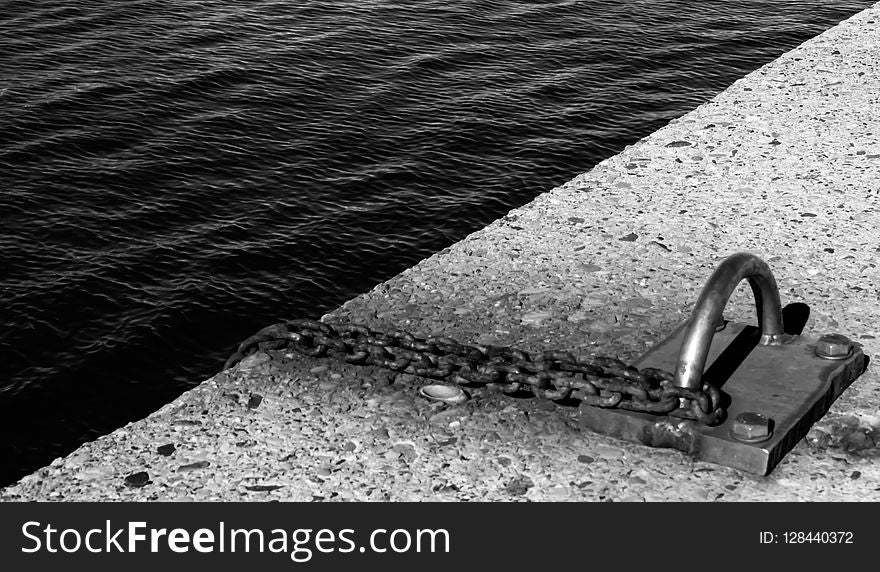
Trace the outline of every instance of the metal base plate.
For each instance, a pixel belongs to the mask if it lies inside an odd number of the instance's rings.
[[[858,343],[849,358],[835,362],[814,356],[816,338],[804,336],[786,336],[786,343],[779,346],[759,346],[760,330],[754,326],[728,322],[725,328],[713,336],[703,380],[719,388],[725,398],[727,417],[722,424],[712,427],[673,417],[594,407],[582,407],[580,417],[581,423],[593,431],[656,447],[671,447],[685,452],[698,459],[766,476],[805,435],[812,424],[823,416],[837,397],[866,369],[868,360]],[[685,323],[671,335],[634,364],[637,368],[652,367],[674,372],[686,327]],[[739,414],[748,411],[761,413],[771,419],[772,435],[761,443],[747,443],[735,439],[729,434],[734,420]]]

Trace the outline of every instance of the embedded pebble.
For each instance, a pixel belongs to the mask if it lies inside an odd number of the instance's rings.
[[[252,491],[263,492],[273,491],[284,487],[281,485],[245,485],[245,489]]]
[[[570,496],[570,491],[568,487],[563,486],[559,485],[559,486],[550,487],[547,491],[550,496],[552,500],[564,500]]]
[[[505,486],[505,491],[512,496],[523,496],[530,488],[534,486],[532,479],[527,476],[521,475],[508,482]]]
[[[149,474],[145,471],[140,471],[131,474],[125,477],[124,481],[127,486],[132,487],[142,487],[150,482],[149,478]]]
[[[595,451],[598,456],[605,459],[615,459],[623,457],[625,453],[622,449],[603,445],[599,445]]]
[[[189,472],[199,470],[206,468],[210,466],[210,462],[206,461],[198,461],[188,464],[182,465],[177,468],[177,472]]]
[[[175,444],[166,444],[158,447],[157,449],[157,453],[163,456],[170,456],[175,450]]]
[[[522,316],[521,320],[523,324],[534,325],[540,325],[544,321],[552,317],[554,313],[546,311],[535,311],[527,313]]]

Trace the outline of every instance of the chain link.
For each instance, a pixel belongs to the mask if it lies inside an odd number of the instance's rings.
[[[296,319],[266,327],[244,341],[224,365],[224,371],[259,349],[268,350],[290,349],[311,357],[337,356],[349,364],[378,366],[422,377],[451,381],[461,385],[484,386],[509,394],[525,390],[540,398],[554,400],[578,400],[584,405],[668,415],[693,420],[711,426],[721,422],[725,415],[718,389],[704,382],[700,391],[674,386],[672,373],[652,368],[636,369],[615,358],[597,356],[578,360],[570,352],[546,351],[535,360],[525,352],[514,348],[483,345],[466,345],[445,337],[418,338],[404,331],[384,333],[374,331],[362,325],[338,323],[331,324],[307,319]]]

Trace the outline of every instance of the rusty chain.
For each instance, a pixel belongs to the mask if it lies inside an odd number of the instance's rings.
[[[296,319],[266,327],[244,341],[224,365],[224,371],[259,349],[268,350],[291,349],[312,357],[334,355],[351,364],[378,366],[427,378],[449,380],[461,385],[484,386],[510,394],[525,389],[540,398],[555,400],[578,400],[585,405],[661,414],[693,420],[711,426],[721,422],[725,414],[718,389],[704,382],[700,391],[674,386],[672,373],[652,368],[636,369],[615,358],[596,356],[578,360],[570,352],[546,351],[536,360],[523,351],[507,347],[480,345],[466,345],[445,337],[418,338],[406,332],[379,333],[361,325],[323,322],[305,319]]]

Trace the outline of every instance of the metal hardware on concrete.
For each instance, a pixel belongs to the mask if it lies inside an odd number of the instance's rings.
[[[756,256],[748,253],[737,253],[724,260],[717,268],[707,281],[696,304],[690,319],[678,362],[674,370],[675,376],[674,385],[691,389],[699,388],[706,361],[707,352],[718,323],[723,320],[722,312],[733,291],[743,279],[747,279],[754,293],[759,322],[763,326],[761,344],[766,345],[781,343],[784,333],[781,304],[776,282],[767,264]]]
[[[817,339],[806,336],[788,336],[782,345],[760,345],[761,331],[755,326],[730,321],[724,331],[717,333],[711,341],[703,381],[721,390],[728,416],[724,422],[711,428],[692,421],[628,411],[590,407],[581,409],[580,420],[583,425],[597,432],[656,447],[671,447],[685,452],[697,459],[761,474],[767,474],[805,436],[812,424],[823,416],[834,401],[867,367],[868,360],[857,343],[847,359],[828,361],[813,354]],[[773,420],[772,434],[760,443],[746,443],[731,436],[734,424],[741,413],[757,411]],[[668,368],[675,363],[688,326],[684,323],[672,335],[633,364],[639,368],[651,367]]]
[[[526,352],[514,348],[463,344],[449,338],[419,338],[405,331],[376,332],[363,325],[297,319],[268,326],[242,342],[223,368],[228,368],[255,351],[287,348],[310,357],[335,356],[350,364],[369,365],[473,387],[483,387],[511,394],[526,391],[541,399],[578,402],[582,423],[595,431],[659,447],[672,447],[688,452],[697,458],[766,475],[828,409],[841,392],[865,370],[868,361],[860,346],[840,335],[827,335],[818,340],[784,333],[781,306],[776,283],[767,265],[754,255],[739,252],[723,261],[708,280],[689,321],[632,366],[608,356],[575,357],[571,352],[547,351],[533,359]],[[725,321],[721,312],[740,280],[748,279],[755,296],[761,328]],[[463,394],[439,399],[462,400]]]
[[[460,387],[440,384],[431,384],[420,388],[418,393],[424,397],[431,400],[438,401],[450,404],[457,404],[466,402],[468,398],[467,394]]]
[[[506,347],[462,344],[450,338],[418,338],[406,331],[378,332],[361,325],[346,323],[328,323],[299,319],[268,326],[246,339],[226,362],[224,370],[259,349],[272,350],[287,348],[310,357],[335,356],[351,364],[378,366],[400,372],[472,386],[481,386],[511,394],[527,391],[539,398],[553,400],[572,400],[585,406],[612,407],[636,411],[668,414],[678,418],[694,420],[707,425],[717,425],[726,415],[716,388],[703,384],[697,391],[672,385],[674,375],[670,372],[650,368],[640,372],[618,359],[605,356],[576,356],[566,351],[545,351],[534,360],[523,350]]]
[[[737,440],[749,443],[755,443],[767,440],[772,435],[771,420],[761,413],[753,412],[743,412],[737,416],[730,431],[730,435]]]
[[[850,355],[853,350],[853,345],[851,340],[845,336],[838,334],[827,334],[820,337],[816,344],[814,352],[818,357],[829,360],[838,360],[845,359]]]
[[[580,420],[583,425],[597,432],[656,447],[671,447],[685,452],[697,459],[764,475],[769,473],[806,434],[813,423],[823,416],[837,397],[866,369],[868,361],[859,344],[840,337],[814,337],[783,334],[782,314],[775,282],[766,265],[753,255],[737,254],[723,262],[708,281],[692,318],[635,363],[638,368],[670,369],[684,361],[691,373],[685,380],[695,379],[720,391],[727,418],[721,423],[711,427],[676,418],[629,411],[590,407],[581,409]],[[714,332],[716,319],[734,286],[743,277],[749,278],[758,303],[760,327],[728,321],[725,330]],[[816,355],[817,350],[834,356],[831,360]]]

